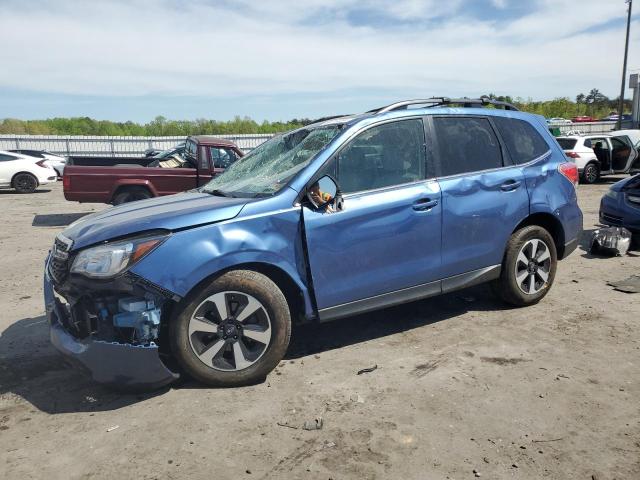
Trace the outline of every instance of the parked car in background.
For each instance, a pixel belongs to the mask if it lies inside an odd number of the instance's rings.
[[[57,181],[57,174],[55,170],[46,164],[46,160],[37,160],[36,158],[29,156],[7,151],[0,151],[0,188],[13,188],[19,193],[31,193],[35,191],[38,186]]]
[[[580,174],[581,183],[594,184],[602,175],[629,173],[638,159],[638,153],[627,135],[617,135],[596,134],[581,136],[576,135],[557,137],[556,139],[568,157],[574,160]]]
[[[115,205],[148,198],[173,194],[201,186],[222,172],[239,158],[243,156],[243,152],[231,141],[209,136],[193,136],[188,138],[185,147],[169,150],[149,159],[150,163],[146,166],[131,164],[123,164],[111,166],[99,166],[67,165],[63,179],[63,189],[65,198],[69,201],[110,203]]]
[[[547,124],[550,125],[569,125],[572,123],[571,120],[559,117],[555,117],[547,119],[546,120]]]
[[[612,113],[606,117],[603,118],[602,121],[618,121],[620,115],[616,113]],[[622,121],[627,121],[632,119],[632,116],[629,114],[623,114],[622,119]]]
[[[636,239],[640,233],[640,175],[636,175],[622,180],[612,185],[602,198],[600,206],[599,217],[600,223],[611,226],[618,226],[626,228],[632,232]]]
[[[174,381],[178,374],[162,359],[173,358],[188,375],[211,386],[237,386],[259,382],[281,361],[289,344],[292,322],[324,322],[490,282],[496,294],[507,303],[520,307],[538,303],[551,289],[559,262],[576,248],[583,223],[576,192],[578,172],[549,133],[542,117],[517,111],[513,105],[487,99],[434,99],[403,101],[364,113],[325,120],[271,138],[204,186],[181,194],[112,208],[80,219],[57,236],[45,267],[44,295],[52,342],[63,353],[90,370],[97,381],[128,387],[156,388]],[[186,152],[208,151],[189,139]],[[488,105],[506,108],[466,108]]]
[[[45,164],[53,168],[57,173],[58,177],[62,177],[68,159],[64,156],[52,153],[45,150],[21,149],[8,150],[10,151],[42,160],[45,160]]]
[[[574,123],[594,122],[597,121],[596,119],[590,116],[585,116],[579,116],[573,117],[571,121]]]

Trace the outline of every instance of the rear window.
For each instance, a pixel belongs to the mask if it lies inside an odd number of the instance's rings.
[[[559,138],[557,138],[557,140],[563,150],[570,150],[574,148],[577,142],[577,139]]]
[[[549,151],[549,146],[539,133],[527,122],[522,120],[502,117],[494,117],[494,120],[503,139],[514,163],[519,164],[527,163],[543,155]]]

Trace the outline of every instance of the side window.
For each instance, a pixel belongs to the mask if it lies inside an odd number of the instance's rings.
[[[233,150],[225,148],[219,147],[210,147],[211,158],[214,163],[214,168],[221,168],[226,169],[233,163],[237,160],[237,155]]]
[[[337,159],[337,179],[343,193],[357,192],[418,181],[425,178],[424,131],[422,120],[418,119],[410,119],[393,122],[370,128],[361,133],[339,152]],[[334,166],[330,164],[325,167],[327,173],[333,173]]]
[[[17,157],[9,155],[4,154],[0,154],[0,161],[9,161],[16,160],[17,158]]]
[[[590,139],[586,139],[585,141],[584,139],[584,146],[588,148],[592,148],[592,144]]]
[[[498,140],[487,118],[459,117],[433,117],[435,134],[437,138],[441,175],[446,176],[503,167],[501,151]]]
[[[522,164],[527,163],[543,155],[549,151],[549,146],[541,136],[530,124],[523,120],[500,117],[493,118],[502,137],[512,159],[517,164]]]
[[[592,139],[592,148],[595,150],[604,150],[608,151],[609,150],[609,146],[607,141],[603,138],[596,138]]]

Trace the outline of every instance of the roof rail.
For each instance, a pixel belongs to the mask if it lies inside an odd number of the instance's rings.
[[[476,99],[465,98],[453,99],[446,97],[434,97],[426,99],[421,99],[407,100],[394,103],[381,108],[375,109],[366,113],[380,114],[401,109],[405,109],[411,105],[430,105],[426,108],[431,108],[444,105],[461,105],[465,107],[483,106],[487,105],[500,106],[506,110],[519,111],[517,107],[510,103],[491,99],[487,97],[483,97]]]

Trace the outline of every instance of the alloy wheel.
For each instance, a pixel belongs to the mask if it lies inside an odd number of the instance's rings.
[[[189,322],[188,330],[190,345],[199,360],[209,367],[225,371],[236,371],[246,369],[259,360],[266,351],[271,341],[271,321],[265,307],[254,297],[245,293],[234,291],[226,291],[214,294],[204,300],[195,310]]]
[[[584,174],[587,181],[589,184],[595,183],[598,177],[598,173],[597,169],[598,168],[593,165],[587,165],[586,169]]]
[[[517,257],[515,268],[515,276],[517,285],[522,292],[529,295],[534,295],[541,291],[546,285],[549,278],[551,267],[551,256],[549,248],[545,242],[539,239],[529,239],[522,247]]]
[[[35,179],[30,175],[20,175],[15,179],[14,184],[15,189],[19,191],[29,191],[33,190],[37,187]]]

